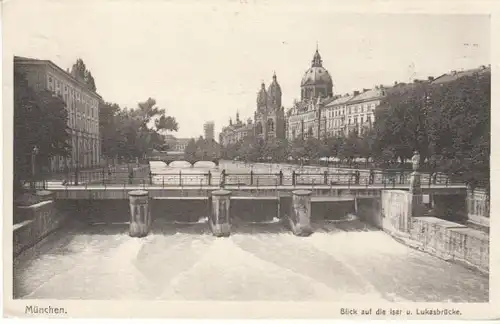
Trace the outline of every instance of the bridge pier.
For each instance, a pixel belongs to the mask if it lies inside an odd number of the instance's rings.
[[[311,198],[312,192],[308,190],[297,190],[292,192],[292,201],[290,213],[290,225],[293,233],[298,236],[308,236],[312,233],[312,229],[310,224],[311,212]]]
[[[230,236],[230,201],[231,191],[223,190],[212,191],[211,212],[209,222],[210,227],[213,234],[214,235],[219,237],[224,236]]]
[[[131,217],[130,223],[129,234],[132,237],[143,237],[147,236],[150,230],[151,222],[151,214],[149,208],[149,195],[148,191],[139,190],[129,192],[130,211]]]

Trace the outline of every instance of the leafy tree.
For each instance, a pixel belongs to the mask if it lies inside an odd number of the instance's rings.
[[[188,144],[187,144],[184,152],[186,161],[193,163],[197,161],[197,147],[196,142],[193,138],[189,140]]]
[[[163,134],[169,131],[178,131],[178,125],[174,117],[166,115],[165,110],[156,106],[156,101],[149,97],[146,101],[139,103],[137,109],[120,109],[118,105],[109,103],[102,103],[100,107],[100,127],[103,140],[103,152],[106,156],[113,157],[117,156],[129,159],[136,158],[140,158],[154,149],[161,150],[165,147],[165,140]]]
[[[289,149],[287,140],[275,138],[270,138],[265,144],[263,148],[263,156],[270,157],[273,162],[282,162],[287,160],[288,154]]]
[[[101,151],[103,155],[107,157],[112,158],[116,157],[120,155],[120,150],[119,152],[120,145],[118,144],[122,139],[119,130],[120,125],[118,124],[118,120],[117,116],[121,108],[116,104],[104,102],[99,102],[99,129],[102,141],[101,144]]]
[[[374,130],[375,141],[374,146],[376,151],[383,152],[383,160],[388,160],[392,154],[402,161],[411,157],[413,150],[418,150],[421,157],[421,164],[427,159],[427,165],[431,170],[444,172],[456,176],[472,185],[489,180],[491,81],[491,76],[490,72],[486,72],[459,78],[450,82],[441,84],[417,83],[393,89],[388,94],[376,111],[376,118]]]
[[[299,137],[292,142],[291,149],[291,156],[296,160],[302,160],[306,158],[307,156],[307,152],[305,147],[306,145],[306,141],[301,137]]]
[[[75,64],[73,65],[72,70],[72,74],[76,76],[79,79],[83,80],[83,82],[85,82],[89,89],[95,92],[96,90],[96,86],[95,81],[91,73],[87,68],[85,64],[81,58],[78,58]]]
[[[15,162],[14,175],[16,188],[19,188],[19,181],[31,178],[31,154],[35,146],[39,149],[36,159],[36,168],[39,174],[42,167],[49,165],[50,158],[56,156],[68,156],[71,148],[70,143],[70,136],[67,122],[68,116],[65,103],[62,98],[47,90],[35,91],[30,87],[24,74],[19,71],[14,70],[14,158]]]

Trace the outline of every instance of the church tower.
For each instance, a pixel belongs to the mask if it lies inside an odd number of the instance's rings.
[[[255,115],[255,135],[265,141],[266,141],[270,138],[284,138],[285,122],[284,113],[284,109],[282,106],[282,91],[277,79],[276,73],[274,73],[272,79],[273,79],[266,92],[264,83],[261,84],[261,88],[257,95],[257,109]]]

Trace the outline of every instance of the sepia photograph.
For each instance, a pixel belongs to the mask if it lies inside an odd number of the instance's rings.
[[[152,302],[241,302],[251,312],[253,303],[322,303],[330,306],[329,316],[351,318],[421,317],[459,317],[463,314],[457,304],[488,306],[493,300],[490,273],[491,129],[492,17],[486,13],[446,13],[335,11],[334,2],[311,8],[304,2],[216,1],[204,4],[192,1],[44,1],[20,0],[3,4],[3,105],[10,108],[3,121],[10,153],[3,161],[13,168],[4,172],[3,188],[13,196],[4,220],[4,295],[17,317],[77,317],[77,305],[89,301],[116,302],[125,318],[133,300],[152,307]],[[96,316],[106,312],[88,309],[85,316]]]

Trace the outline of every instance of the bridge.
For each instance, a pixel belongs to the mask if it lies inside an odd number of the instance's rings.
[[[108,174],[104,172],[87,173],[85,177],[81,177],[78,184],[70,179],[63,181],[46,181],[38,184],[39,188],[54,191],[58,199],[127,199],[127,192],[133,190],[147,190],[152,197],[160,197],[193,196],[208,197],[212,191],[220,189],[230,190],[234,196],[278,196],[280,192],[291,192],[295,190],[310,190],[314,196],[347,197],[371,197],[380,196],[381,190],[410,190],[410,174],[404,174],[397,176],[385,174],[381,172],[372,174],[366,173],[357,174],[348,171],[313,173],[309,172],[278,172],[274,173],[210,171],[202,172],[188,168],[173,172],[153,173],[147,167],[131,172],[117,172]],[[422,175],[422,193],[430,195],[457,195],[465,194],[467,189],[466,184],[453,182],[446,177],[440,177],[433,179],[427,175]]]
[[[156,174],[148,172],[136,172],[135,176],[121,175],[108,176],[92,175],[79,184],[50,181],[41,184],[54,199],[21,210],[32,217],[14,225],[14,298],[56,298],[103,299],[107,298],[209,300],[253,300],[265,298],[272,300],[304,300],[389,302],[408,301],[447,301],[478,302],[488,301],[488,277],[456,264],[448,263],[432,255],[442,253],[448,258],[464,259],[478,267],[488,268],[488,240],[462,225],[430,217],[417,217],[411,206],[415,201],[414,197],[422,194],[436,197],[436,206],[447,202],[453,205],[465,200],[466,185],[443,179],[421,185],[419,193],[411,192],[409,181],[378,176],[370,179],[332,174],[320,174],[288,173],[195,173],[184,170],[176,174]],[[434,227],[462,242],[462,249],[424,253],[405,246],[423,241],[431,249],[450,249],[451,244],[439,241],[449,236],[437,235]],[[425,287],[412,288],[414,277],[427,278]],[[41,246],[27,250],[52,232]],[[57,255],[57,262],[44,262]],[[313,234],[308,240],[299,238]],[[89,282],[95,289],[87,289]]]
[[[154,152],[148,155],[147,155],[146,159],[149,161],[161,161],[167,163],[165,164],[169,164],[172,162],[185,160],[186,158],[185,153],[181,151],[168,151],[166,152]],[[218,158],[210,160],[216,164],[218,164]],[[193,164],[198,161],[191,161]]]

